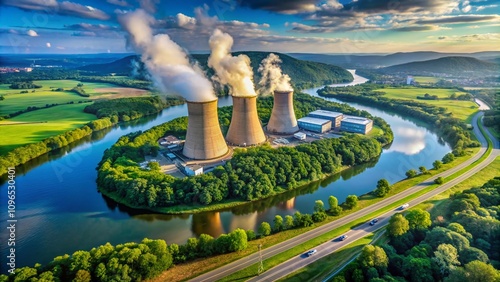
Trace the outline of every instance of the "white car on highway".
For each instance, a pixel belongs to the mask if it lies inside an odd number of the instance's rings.
[[[398,210],[403,210],[409,207],[409,204],[407,203],[403,205],[398,208]]]

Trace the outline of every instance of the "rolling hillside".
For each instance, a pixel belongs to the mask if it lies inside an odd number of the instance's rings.
[[[428,51],[420,51],[418,52],[401,52],[390,54],[322,54],[300,53],[290,53],[289,55],[298,59],[327,63],[349,68],[374,68],[385,67],[419,61],[433,60],[436,59],[453,56],[464,56],[492,62],[496,59],[500,57],[500,52],[496,51],[469,53],[444,53]]]
[[[292,78],[292,82],[295,87],[303,89],[309,87],[317,86],[325,84],[348,82],[353,80],[352,75],[346,70],[337,66],[321,63],[308,61],[304,61],[296,59],[284,54],[276,53],[283,62],[281,65],[284,73],[288,74]],[[110,63],[89,65],[78,68],[80,70],[91,71],[103,74],[115,73],[121,75],[129,75],[133,73],[133,66],[134,62],[141,62],[138,56],[132,56],[128,56]],[[252,62],[251,65],[254,71],[254,81],[258,81],[259,77],[257,70],[261,60],[267,56],[270,52],[237,52],[233,55],[245,54],[249,56]],[[199,62],[200,66],[207,71],[209,77],[213,75],[213,70],[207,67],[208,54],[195,54],[191,57]],[[139,73],[144,73],[142,63],[140,67]]]
[[[491,72],[497,72],[500,70],[500,66],[497,64],[484,61],[470,57],[457,57],[447,57],[431,60],[401,64],[388,67],[381,69],[382,72],[389,73],[404,73],[416,75],[437,74],[443,74],[464,76],[475,75],[482,75]]]

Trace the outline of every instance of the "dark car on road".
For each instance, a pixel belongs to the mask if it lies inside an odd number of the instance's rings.
[[[339,240],[342,241],[346,240],[348,237],[348,235],[343,235],[339,237]]]
[[[369,224],[372,226],[376,224],[379,220],[376,218],[372,220],[371,220]]]

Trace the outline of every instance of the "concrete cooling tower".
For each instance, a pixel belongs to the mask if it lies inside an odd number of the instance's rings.
[[[233,104],[233,109],[231,122],[225,139],[231,144],[241,146],[246,146],[259,144],[265,142],[266,140],[258,115],[257,109],[256,96],[246,97],[238,97],[232,96]]]
[[[217,112],[217,100],[206,102],[187,102],[188,106],[188,126],[186,135],[186,139],[183,150],[183,154],[187,157],[193,159],[211,159],[219,157],[227,153],[228,149],[220,128]]]
[[[293,91],[274,91],[274,104],[269,122],[267,126],[267,130],[271,133],[284,134],[291,134],[296,132],[299,130],[296,119],[293,104]]]

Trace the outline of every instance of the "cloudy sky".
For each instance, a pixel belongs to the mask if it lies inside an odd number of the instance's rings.
[[[286,52],[329,53],[384,53],[417,51],[469,52],[500,50],[500,6],[498,0],[472,0],[468,1],[442,0],[333,0],[326,1],[306,0],[204,0],[92,0],[86,1],[72,0],[68,1],[54,0],[0,0],[0,53],[116,53],[129,52],[126,37],[117,20],[121,14],[141,8],[152,14],[156,20],[153,24],[156,33],[167,33],[179,44],[191,52],[203,52],[208,50],[208,37],[215,27],[233,35],[235,43],[234,50],[256,50]]]

